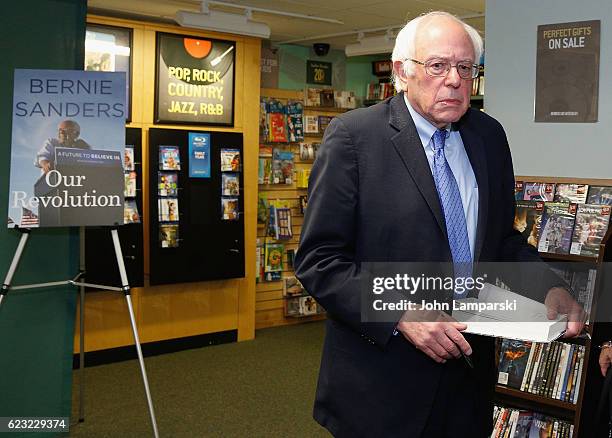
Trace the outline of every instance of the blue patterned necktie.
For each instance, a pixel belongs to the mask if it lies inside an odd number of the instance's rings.
[[[434,149],[433,176],[445,218],[447,233],[453,261],[455,278],[462,277],[470,277],[472,273],[472,258],[469,243],[466,220],[460,193],[457,183],[445,156],[444,149],[447,131],[439,129],[433,133],[432,140]],[[461,295],[455,291],[455,298],[465,297],[465,293]]]

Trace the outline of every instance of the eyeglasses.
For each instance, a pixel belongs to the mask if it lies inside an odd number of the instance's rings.
[[[423,65],[427,74],[434,77],[445,77],[449,72],[452,67],[455,67],[459,76],[463,79],[473,79],[479,76],[479,66],[468,61],[461,61],[453,65],[448,61],[440,59],[435,59],[423,62],[413,59],[409,60],[413,62],[422,65]]]

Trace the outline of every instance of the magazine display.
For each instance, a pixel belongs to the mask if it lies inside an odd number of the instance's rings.
[[[222,217],[223,220],[239,220],[239,199],[235,197],[225,197],[221,199]]]
[[[135,170],[134,159],[134,146],[132,145],[127,145],[125,146],[124,155],[124,171],[133,171]]]
[[[558,203],[546,203],[544,209],[544,213],[542,217],[541,234],[538,245],[538,251],[544,253],[569,254],[572,238],[572,233],[576,216],[576,204]]]
[[[554,197],[555,189],[555,184],[551,183],[533,182],[524,182],[524,195],[523,200],[534,201],[542,201],[549,202],[553,201]]]
[[[298,101],[289,101],[287,105],[287,124],[288,142],[295,142],[302,141],[304,137],[303,104]]]
[[[319,134],[319,124],[318,117],[314,115],[305,115],[304,118],[304,130],[305,134]]]
[[[180,170],[181,166],[180,155],[178,146],[159,146],[159,158],[160,170]]]
[[[159,220],[161,222],[172,222],[179,221],[178,204],[178,198],[158,198]]]
[[[163,248],[174,248],[179,246],[179,228],[178,224],[160,224],[159,231],[159,236],[160,246]]]
[[[272,166],[272,170],[273,184],[286,184],[291,185],[293,182],[294,154],[292,152],[274,148]]]
[[[178,173],[174,172],[164,172],[160,171],[158,174],[158,196],[164,196],[162,197],[171,196],[178,196]]]
[[[516,201],[516,207],[514,224],[514,228],[520,232],[521,232],[529,244],[537,248],[540,232],[542,215],[544,208],[544,203],[540,201],[524,201]]]
[[[240,194],[239,183],[239,175],[231,173],[222,173],[222,196],[237,196]]]
[[[299,157],[300,155],[300,160],[305,161],[310,161],[315,159],[315,145],[313,144],[306,143],[302,142],[299,146],[300,148]]]
[[[280,101],[274,100],[269,100],[267,106],[269,125],[269,142],[287,142],[288,140],[286,126],[285,106]]]
[[[610,214],[612,207],[607,205],[580,204],[577,211],[575,224],[570,251],[570,254],[575,254],[584,256],[597,257],[599,253],[599,247],[607,231],[610,220]]]
[[[291,216],[291,212],[290,208],[278,208],[274,207],[274,211],[276,216],[275,221],[275,238],[278,240],[289,240],[293,237]]]
[[[521,181],[515,181],[515,200],[524,200],[524,183]]]
[[[236,149],[221,149],[221,172],[237,172],[241,170],[241,163],[240,150]]]
[[[135,200],[126,200],[124,204],[124,224],[133,223],[140,223],[141,221],[136,202]]]
[[[331,122],[333,118],[332,116],[325,116],[322,115],[318,116],[318,125],[319,133],[323,135],[327,127]]]
[[[284,244],[265,243],[264,265],[264,269],[267,281],[273,281],[280,280],[283,269],[283,262]]]
[[[591,204],[612,205],[612,186],[591,186],[589,190],[587,199],[586,203]]]
[[[588,186],[587,184],[576,184],[560,183],[556,185],[556,190],[554,198],[554,202],[571,203],[585,203],[587,198]]]
[[[136,191],[137,183],[136,185],[137,175],[135,171],[131,171],[124,174],[125,185],[124,192],[124,196],[127,198],[131,198],[136,197]]]

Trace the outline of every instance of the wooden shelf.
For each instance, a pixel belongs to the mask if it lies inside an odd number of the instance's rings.
[[[567,411],[573,418],[573,414],[577,409],[577,405],[567,402],[546,397],[497,385],[496,384],[495,390],[497,394],[537,404],[539,407],[546,406]],[[531,405],[525,405],[529,407]]]
[[[327,107],[320,107],[322,106],[316,107],[308,106],[304,106],[304,110],[314,111],[321,112],[327,112],[342,113],[352,110],[350,109],[345,108]]]
[[[570,262],[597,263],[598,259],[597,257],[582,256],[578,255],[566,254],[542,253],[539,253],[540,257],[545,260],[565,261]]]

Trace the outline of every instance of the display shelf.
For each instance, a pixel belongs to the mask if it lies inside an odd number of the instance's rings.
[[[495,389],[496,393],[505,395],[526,400],[537,403],[539,405],[544,405],[559,408],[571,412],[575,412],[577,409],[577,405],[572,403],[550,398],[527,392],[505,387],[497,384]]]
[[[545,260],[558,261],[575,262],[592,263],[596,263],[598,259],[597,257],[582,256],[578,255],[568,254],[541,253],[540,253],[539,252],[540,257]]]
[[[580,433],[580,429],[590,422],[592,416],[591,412],[597,407],[591,403],[596,403],[601,386],[598,362],[598,349],[593,350],[592,346],[600,342],[611,338],[610,328],[600,323],[590,323],[585,326],[585,334],[575,338],[561,340],[562,342],[584,346],[584,354],[580,377],[578,398],[576,404],[497,385],[495,389],[496,401],[523,409],[526,409],[563,419],[569,419],[574,425],[574,438],[590,438],[590,436]],[[599,256],[593,257],[565,254],[538,253],[545,262],[554,263],[562,262],[573,263],[578,270],[586,269],[596,269],[596,273],[590,321],[595,321],[598,315],[597,311],[598,301],[605,299],[606,294],[601,293],[604,287],[602,281],[605,277],[604,262],[612,258],[612,251],[609,244],[612,234],[612,228],[608,228],[599,248]],[[524,176],[515,176],[516,181],[535,181],[549,183],[571,183],[608,186],[612,185],[612,180],[603,180],[584,178]]]
[[[304,110],[310,111],[323,112],[343,113],[352,110],[350,109],[345,108],[329,107],[323,107],[304,106]]]

